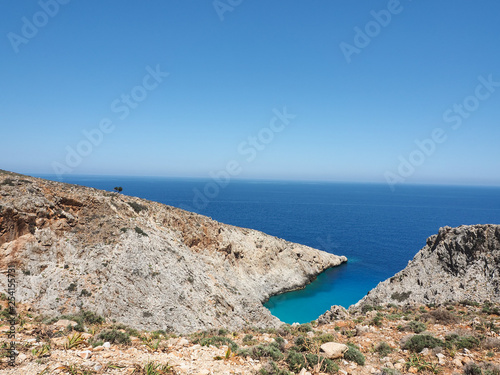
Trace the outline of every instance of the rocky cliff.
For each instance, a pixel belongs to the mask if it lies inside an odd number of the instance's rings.
[[[420,250],[406,268],[389,279],[382,282],[353,307],[355,308],[366,304],[375,305],[393,303],[398,305],[407,304],[442,304],[448,302],[472,301],[481,303],[486,301],[500,302],[500,225],[474,225],[455,228],[446,227],[440,228],[439,233],[428,238],[425,247]]]
[[[257,231],[222,224],[203,216],[165,205],[115,193],[39,179],[0,171],[0,293],[7,289],[6,268],[11,264],[16,266],[17,301],[31,303],[40,314],[53,315],[77,312],[81,309],[89,310],[132,327],[143,329],[159,329],[181,333],[217,327],[236,329],[249,325],[260,327],[276,326],[281,323],[261,304],[272,295],[303,287],[324,270],[346,261],[346,257],[341,257],[273,237]]]

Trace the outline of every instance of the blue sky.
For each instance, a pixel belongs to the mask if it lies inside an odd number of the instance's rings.
[[[435,183],[500,185],[500,37],[500,2],[407,0],[375,1],[251,1],[247,0],[193,1],[108,1],[96,3],[72,0],[10,1],[0,2],[0,109],[1,129],[0,168],[23,173],[146,175],[181,177],[208,177],[225,169],[230,161],[238,164],[234,178],[247,178],[408,183]],[[90,144],[83,132],[102,132]],[[284,124],[275,113],[289,113]],[[104,120],[107,134],[98,129]],[[415,140],[423,141],[427,148],[418,146]],[[432,140],[437,128],[441,135]]]

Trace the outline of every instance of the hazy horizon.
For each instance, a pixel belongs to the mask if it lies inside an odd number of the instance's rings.
[[[391,189],[403,184],[499,186],[500,140],[500,50],[492,47],[498,43],[500,3],[487,0],[478,5],[464,0],[443,2],[396,0],[355,3],[346,1],[309,3],[296,0],[285,2],[214,1],[201,4],[153,0],[146,3],[125,3],[112,0],[98,6],[67,0],[41,0],[0,3],[0,52],[2,56],[0,107],[3,145],[0,151],[0,168],[29,174],[162,176],[184,178],[209,178],[220,173],[229,173],[230,179],[386,183]]]

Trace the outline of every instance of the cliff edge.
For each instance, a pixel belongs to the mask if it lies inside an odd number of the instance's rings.
[[[16,297],[19,302],[32,304],[38,313],[52,315],[75,313],[81,309],[89,310],[137,329],[160,329],[177,333],[187,333],[203,329],[222,327],[234,330],[247,326],[263,327],[278,326],[281,322],[262,305],[270,296],[302,287],[327,268],[339,265],[348,259],[247,229],[222,224],[204,216],[154,202],[101,190],[56,182],[0,171],[0,292],[7,289],[6,269],[11,263],[16,269]]]
[[[488,302],[500,302],[500,225],[473,225],[454,228],[448,227],[440,228],[438,234],[429,237],[425,247],[420,250],[406,268],[389,279],[382,282],[357,303],[354,308],[364,305],[377,305],[393,303],[397,305],[410,304],[435,304],[439,305],[449,302],[471,301],[481,303]]]

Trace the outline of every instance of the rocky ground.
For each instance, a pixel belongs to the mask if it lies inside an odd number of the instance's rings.
[[[187,336],[178,336],[161,331],[148,332],[140,331],[112,322],[104,322],[98,315],[87,312],[72,316],[64,316],[50,319],[34,315],[29,305],[19,305],[17,310],[16,341],[17,358],[15,367],[7,366],[9,343],[5,333],[9,330],[7,303],[3,295],[0,328],[0,343],[1,351],[0,374],[145,374],[149,375],[172,374],[192,375],[225,374],[330,374],[405,374],[410,373],[433,374],[500,374],[500,319],[499,305],[466,302],[441,306],[374,306],[364,305],[362,310],[346,312],[338,308],[339,314],[331,314],[332,322],[286,325],[276,329],[263,330],[250,327],[240,331],[217,330],[200,332]]]

